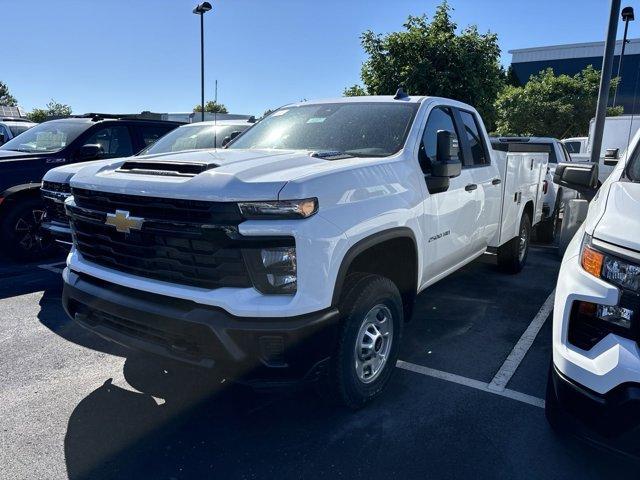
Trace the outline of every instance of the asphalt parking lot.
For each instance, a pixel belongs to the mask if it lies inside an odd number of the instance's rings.
[[[0,305],[3,327],[0,331],[0,416],[3,425],[0,443],[0,478],[22,478],[360,478],[598,478],[632,474],[638,467],[626,460],[551,431],[544,418],[543,402],[550,352],[552,292],[560,263],[553,247],[533,246],[524,272],[512,277],[496,271],[493,258],[487,255],[421,294],[413,321],[406,326],[399,366],[389,388],[378,402],[356,413],[326,406],[309,390],[255,395],[235,387],[217,374],[153,359],[112,345],[81,329],[66,318],[60,304],[61,282],[56,261],[25,266],[0,261]]]

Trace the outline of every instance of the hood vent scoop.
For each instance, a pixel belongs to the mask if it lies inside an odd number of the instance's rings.
[[[115,171],[120,172],[136,174],[167,176],[192,177],[210,169],[216,168],[218,165],[211,163],[152,162],[150,161],[126,161]]]

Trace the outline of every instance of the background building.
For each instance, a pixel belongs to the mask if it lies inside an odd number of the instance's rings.
[[[604,42],[591,42],[589,43],[569,44],[553,46],[518,49],[509,51],[512,55],[512,67],[514,76],[520,84],[526,83],[530,76],[550,67],[558,74],[574,75],[589,65],[601,70],[604,51]],[[617,91],[616,105],[624,106],[624,114],[640,113],[640,92],[638,92],[634,107],[634,98],[640,63],[640,39],[629,39],[626,48],[620,76],[621,80]],[[622,40],[618,40],[616,46],[613,67],[613,77],[617,74],[622,44]],[[610,105],[613,100],[610,96]]]

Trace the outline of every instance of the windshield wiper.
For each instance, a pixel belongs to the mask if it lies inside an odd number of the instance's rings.
[[[315,151],[310,154],[310,156],[327,160],[337,160],[356,157],[355,155],[340,151],[330,150],[325,151]]]

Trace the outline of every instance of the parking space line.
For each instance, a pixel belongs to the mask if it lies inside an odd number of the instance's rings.
[[[544,408],[545,403],[543,399],[505,388],[501,390],[490,389],[489,384],[481,381],[442,371],[400,360],[398,360],[396,366],[402,369],[465,386],[525,403],[540,408]]]
[[[534,342],[540,330],[553,308],[555,288],[549,295],[534,318],[520,338],[497,373],[495,375],[489,384],[489,389],[498,392],[503,391]]]
[[[55,262],[50,264],[46,264],[38,265],[39,268],[55,273],[60,274],[63,272],[64,267],[66,264],[65,260],[60,262]]]

